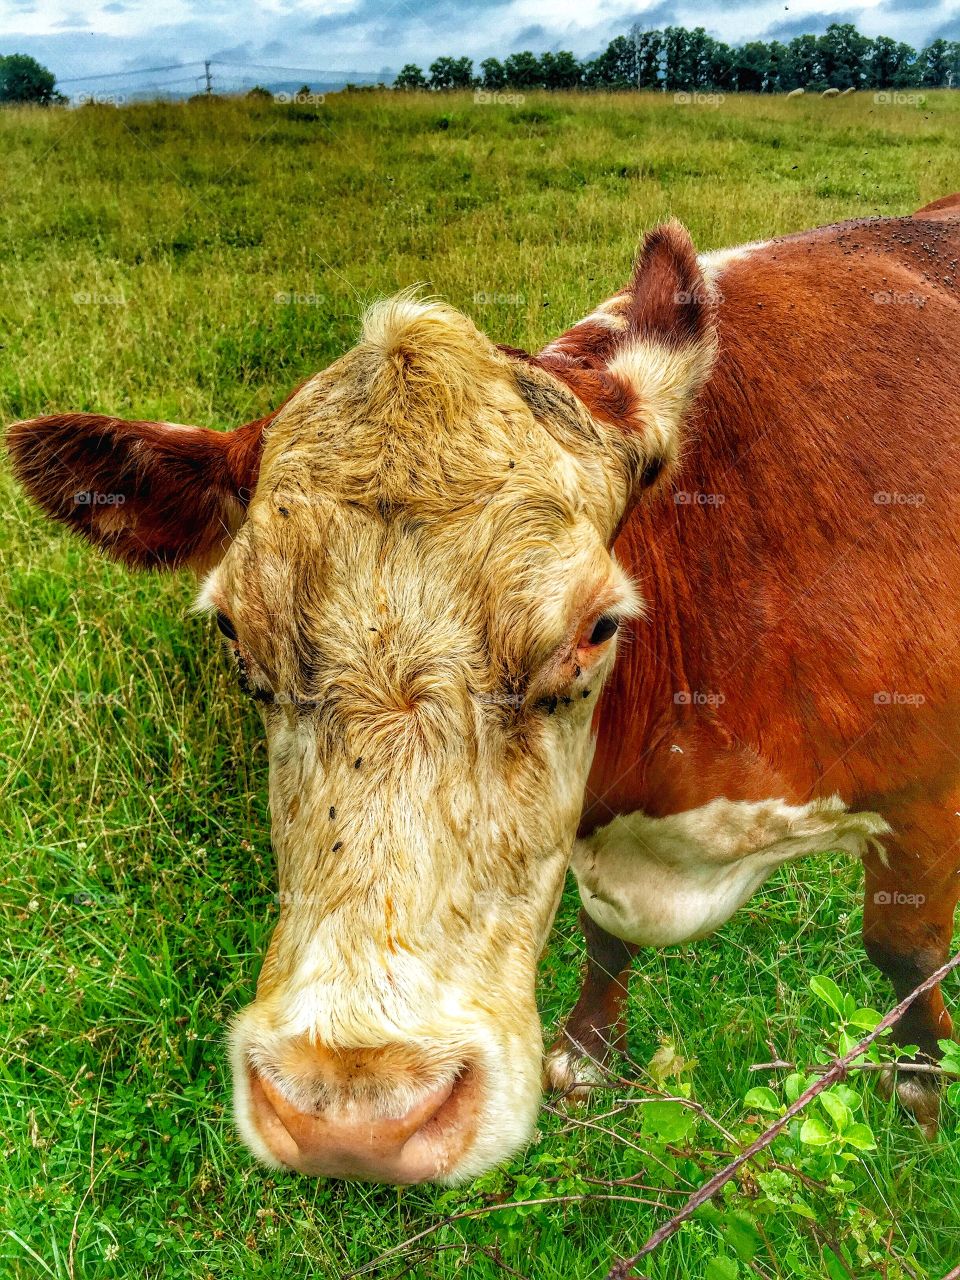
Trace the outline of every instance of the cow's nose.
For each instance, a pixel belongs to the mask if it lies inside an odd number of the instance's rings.
[[[393,1115],[389,1106],[362,1096],[316,1112],[301,1110],[286,1097],[280,1085],[250,1065],[248,1075],[253,1123],[270,1152],[284,1165],[306,1174],[409,1185],[445,1176],[454,1169],[473,1136],[478,1099],[478,1083],[475,1071],[466,1067],[441,1086],[430,1087],[412,1106],[398,1105]]]

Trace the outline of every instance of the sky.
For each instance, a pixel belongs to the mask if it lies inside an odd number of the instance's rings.
[[[475,61],[520,50],[568,49],[585,59],[637,22],[646,27],[703,25],[713,35],[730,43],[822,32],[830,21],[853,22],[866,35],[887,34],[920,47],[937,36],[960,40],[960,8],[946,0],[869,0],[831,9],[818,0],[653,0],[644,7],[617,0],[155,0],[0,0],[0,53],[27,52],[55,71],[62,90],[70,95],[162,88],[185,93],[202,84],[202,60],[211,58],[214,87],[229,91],[251,83],[296,80],[317,84],[364,74],[388,80],[407,61],[426,67],[440,54],[470,55]]]

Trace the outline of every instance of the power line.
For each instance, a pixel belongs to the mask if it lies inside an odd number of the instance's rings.
[[[381,72],[354,70],[322,70],[282,66],[271,64],[241,63],[212,59],[212,65],[279,71],[318,77],[327,77],[360,76],[371,77],[381,75]]]
[[[236,68],[240,70],[276,71],[309,76],[319,79],[341,78],[352,76],[373,78],[384,74],[380,72],[357,70],[324,70],[290,67],[271,64],[242,63],[215,59],[210,59],[146,68],[133,68],[125,70],[78,77],[57,78],[57,84],[62,85],[76,84],[127,76],[150,75],[170,71],[186,71],[192,66],[200,67],[213,66]],[[197,72],[197,78],[202,77],[204,72]]]
[[[90,81],[129,75],[150,74],[175,70],[185,70],[192,65],[200,66],[200,60],[194,62],[182,63],[150,68],[136,68],[123,71],[109,72],[81,77],[74,77],[62,79],[58,77],[56,83],[61,84],[81,83]]]

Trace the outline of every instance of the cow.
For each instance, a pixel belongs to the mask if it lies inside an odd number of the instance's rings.
[[[240,685],[262,711],[269,754],[269,802],[282,905],[252,1001],[229,1033],[236,1123],[249,1149],[269,1166],[397,1184],[468,1179],[508,1156],[530,1138],[545,1081],[566,1091],[586,1088],[620,1041],[629,967],[638,947],[698,939],[721,925],[781,862],[831,849],[863,858],[865,951],[903,997],[945,960],[960,882],[960,539],[960,362],[957,358],[960,197],[948,197],[910,217],[859,220],[698,256],[685,228],[669,221],[646,234],[627,285],[537,354],[494,344],[455,308],[407,292],[369,309],[357,345],[265,417],[230,431],[69,412],[13,425],[7,439],[17,477],[43,510],[133,568],[194,567]],[[580,998],[544,1065],[534,977],[570,864],[580,886],[588,960]],[[952,1024],[936,987],[913,1002],[895,1032],[928,1063]],[[928,1134],[938,1122],[936,1080],[905,1065],[889,1083]]]

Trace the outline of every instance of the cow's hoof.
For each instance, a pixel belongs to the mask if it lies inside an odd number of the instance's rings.
[[[901,1106],[914,1117],[924,1137],[930,1141],[936,1140],[938,1132],[941,1092],[938,1078],[932,1075],[912,1073],[906,1069],[898,1071],[890,1066],[878,1074],[878,1092],[888,1101],[895,1094]]]
[[[603,1063],[597,1059],[593,1058],[578,1045],[564,1037],[556,1042],[547,1053],[544,1064],[544,1086],[559,1093],[564,1102],[582,1103],[588,1100],[594,1090],[604,1083],[605,1073]]]

